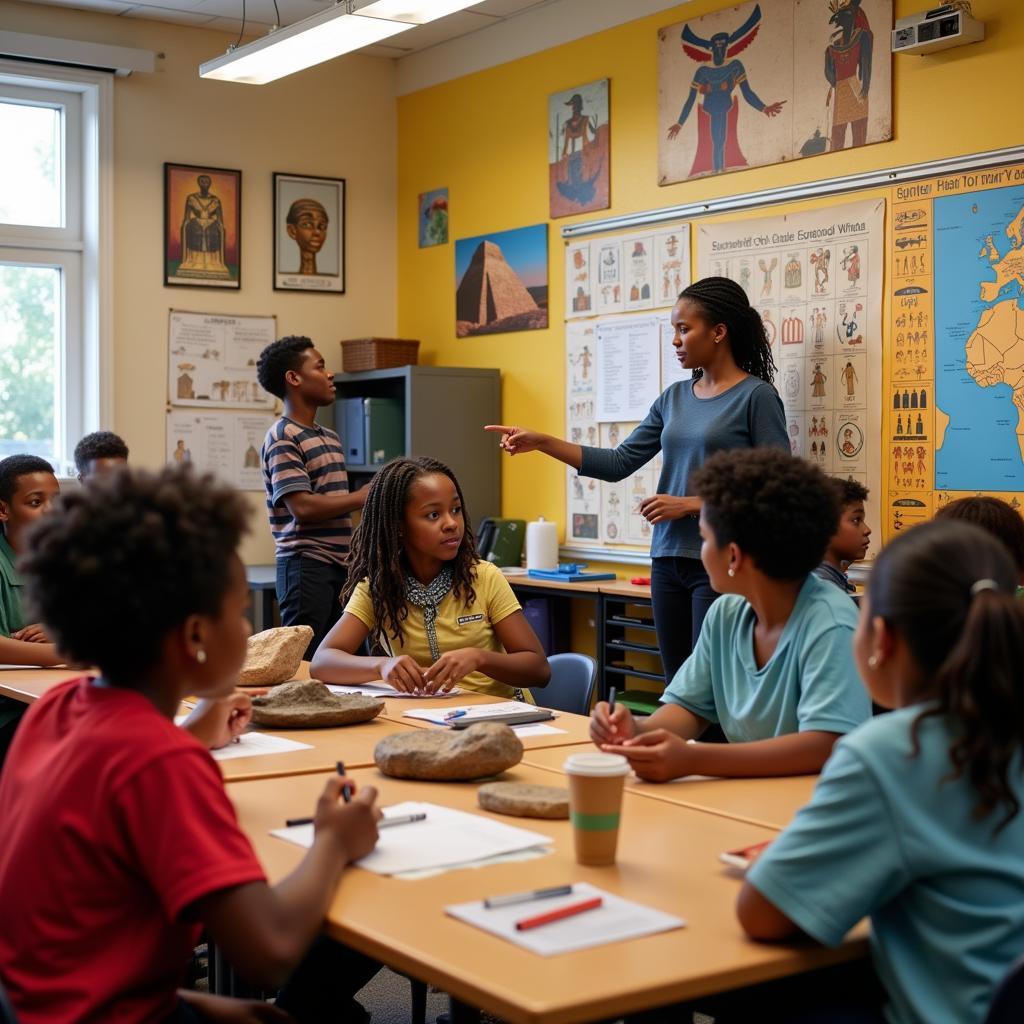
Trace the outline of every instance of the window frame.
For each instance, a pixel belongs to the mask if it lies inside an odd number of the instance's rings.
[[[55,465],[59,476],[74,476],[72,452],[80,436],[100,428],[115,429],[112,386],[114,370],[113,307],[113,75],[104,71],[60,66],[52,66],[0,59],[0,98],[51,105],[56,101],[65,106],[64,159],[65,209],[61,228],[0,224],[0,263],[22,265],[60,266],[64,272],[62,332],[60,361],[61,407],[55,410]]]

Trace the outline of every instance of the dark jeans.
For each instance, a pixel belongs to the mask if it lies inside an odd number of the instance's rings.
[[[711,1024],[851,1024],[886,1024],[881,1008],[885,1001],[885,993],[869,960],[863,960],[785,978],[628,1017],[627,1024],[689,1024],[697,1020]]]
[[[701,627],[708,610],[718,595],[711,588],[707,574],[700,560],[680,557],[657,557],[652,560],[651,588],[654,622],[664,668],[666,683],[670,683],[679,668],[689,656],[699,636]]]
[[[329,563],[304,555],[278,557],[276,564],[276,590],[282,626],[309,625],[315,632],[304,656],[308,660],[312,657],[320,643],[341,616],[340,594],[347,577],[346,569],[334,563]]]

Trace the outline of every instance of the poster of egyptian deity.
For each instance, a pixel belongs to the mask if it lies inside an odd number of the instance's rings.
[[[549,98],[548,121],[550,217],[556,218],[608,208],[610,204],[610,167],[609,79],[604,79],[553,94]]]
[[[891,63],[889,32],[892,26],[892,0],[759,0],[659,29],[659,184],[665,184],[821,154],[891,139]]]

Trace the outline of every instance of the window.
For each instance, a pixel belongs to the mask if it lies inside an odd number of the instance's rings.
[[[4,161],[0,161],[0,457],[15,453],[33,453],[49,459],[60,474],[69,472],[73,447],[82,434],[109,424],[110,335],[109,300],[109,150],[110,79],[105,73],[66,68],[38,69],[0,61],[0,137],[5,139]]]

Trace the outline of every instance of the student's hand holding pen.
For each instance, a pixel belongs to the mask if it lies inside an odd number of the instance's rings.
[[[250,723],[252,716],[251,698],[248,693],[237,691],[220,700],[200,700],[182,725],[209,749],[218,749],[236,741]]]
[[[345,862],[350,863],[363,857],[374,849],[378,838],[377,823],[383,815],[376,805],[377,792],[374,787],[368,786],[357,789],[355,781],[345,776],[333,775],[326,782],[322,793],[318,800],[313,822],[316,839],[325,837],[338,844]],[[347,788],[352,795],[350,800],[344,799],[343,792]]]
[[[635,722],[629,709],[621,704],[616,704],[613,709],[606,701],[600,701],[595,706],[590,721],[590,735],[593,742],[599,746],[615,743],[621,743],[636,736]]]
[[[426,686],[424,675],[425,670],[409,655],[402,655],[384,660],[379,670],[382,679],[399,691],[413,693],[424,690]]]
[[[482,663],[481,650],[474,648],[463,648],[443,653],[424,673],[425,688],[428,693],[448,692],[464,678],[481,667]]]
[[[665,729],[655,729],[636,736],[620,744],[606,743],[601,745],[603,752],[624,755],[636,775],[646,781],[661,782],[696,773],[695,759],[697,748],[678,735]]]

